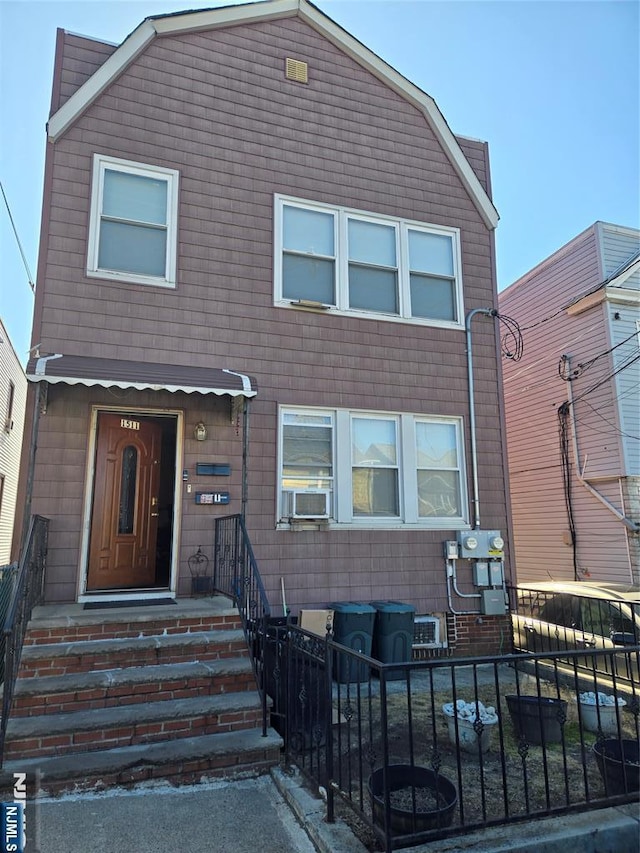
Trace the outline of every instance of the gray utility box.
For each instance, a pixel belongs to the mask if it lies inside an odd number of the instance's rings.
[[[485,615],[504,615],[506,612],[506,605],[504,592],[501,587],[496,589],[486,589],[481,591],[482,598],[481,602],[482,606],[482,613]]]

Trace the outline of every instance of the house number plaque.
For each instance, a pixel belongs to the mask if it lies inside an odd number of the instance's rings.
[[[125,429],[134,430],[140,430],[140,422],[128,419],[122,418],[120,422],[120,426]]]
[[[230,493],[227,491],[222,491],[218,492],[195,492],[195,503],[201,505],[224,505],[229,503],[230,499]]]

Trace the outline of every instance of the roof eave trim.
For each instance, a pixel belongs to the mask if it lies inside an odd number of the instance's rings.
[[[244,388],[242,390],[165,384],[154,384],[147,382],[140,382],[106,379],[96,379],[81,377],[54,376],[34,373],[35,374],[27,374],[27,380],[33,382],[43,381],[52,384],[82,385],[87,387],[96,386],[107,388],[114,387],[125,389],[177,392],[192,393],[199,393],[204,395],[213,394],[218,396],[245,397],[249,398],[256,396],[257,391]]]
[[[345,30],[313,6],[303,1],[300,4],[300,17],[340,48],[379,79],[421,111],[448,154],[454,168],[473,200],[487,227],[494,230],[500,220],[497,210],[472,169],[460,146],[433,98],[420,89]]]
[[[421,111],[447,153],[455,170],[474,202],[487,227],[494,230],[500,218],[495,207],[472,169],[434,100],[389,65],[326,15],[304,0],[273,0],[210,10],[146,19],[51,118],[48,124],[48,139],[54,143],[79,116],[149,43],[156,36],[295,16],[299,15],[308,24]]]
[[[47,132],[49,141],[54,142],[63,134],[78,117],[112,82],[146,47],[156,37],[156,28],[151,21],[145,20],[136,28],[94,74],[68,99],[64,105],[51,116],[47,125]]]
[[[259,0],[259,2],[250,2],[245,5],[231,6],[213,9],[181,13],[172,15],[152,17],[148,19],[152,22],[158,35],[167,35],[185,32],[194,32],[227,26],[249,23],[256,21],[266,21],[295,16],[298,12],[299,6],[299,0],[273,0],[266,2]]]

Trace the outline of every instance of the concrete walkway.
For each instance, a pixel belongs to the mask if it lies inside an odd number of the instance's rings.
[[[36,849],[41,853],[171,853],[258,853],[315,853],[314,847],[268,775],[257,778],[231,782],[213,782],[196,786],[174,788],[167,785],[140,786],[131,791],[119,790],[91,795],[70,795],[57,799],[40,800],[36,806]]]
[[[142,785],[130,791],[118,790],[96,794],[68,795],[62,798],[39,800],[35,810],[35,853],[175,853],[296,853],[366,853],[366,849],[344,823],[326,824],[324,803],[305,790],[296,771],[290,775],[276,768],[271,776],[177,788],[166,785]],[[636,853],[640,847],[640,814],[637,804],[495,828],[405,849],[406,853]]]

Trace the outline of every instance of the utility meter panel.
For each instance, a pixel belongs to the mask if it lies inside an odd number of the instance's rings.
[[[460,548],[460,557],[466,559],[478,559],[483,560],[494,559],[502,559],[504,555],[504,541],[499,530],[470,530],[470,531],[458,531],[458,541]]]

